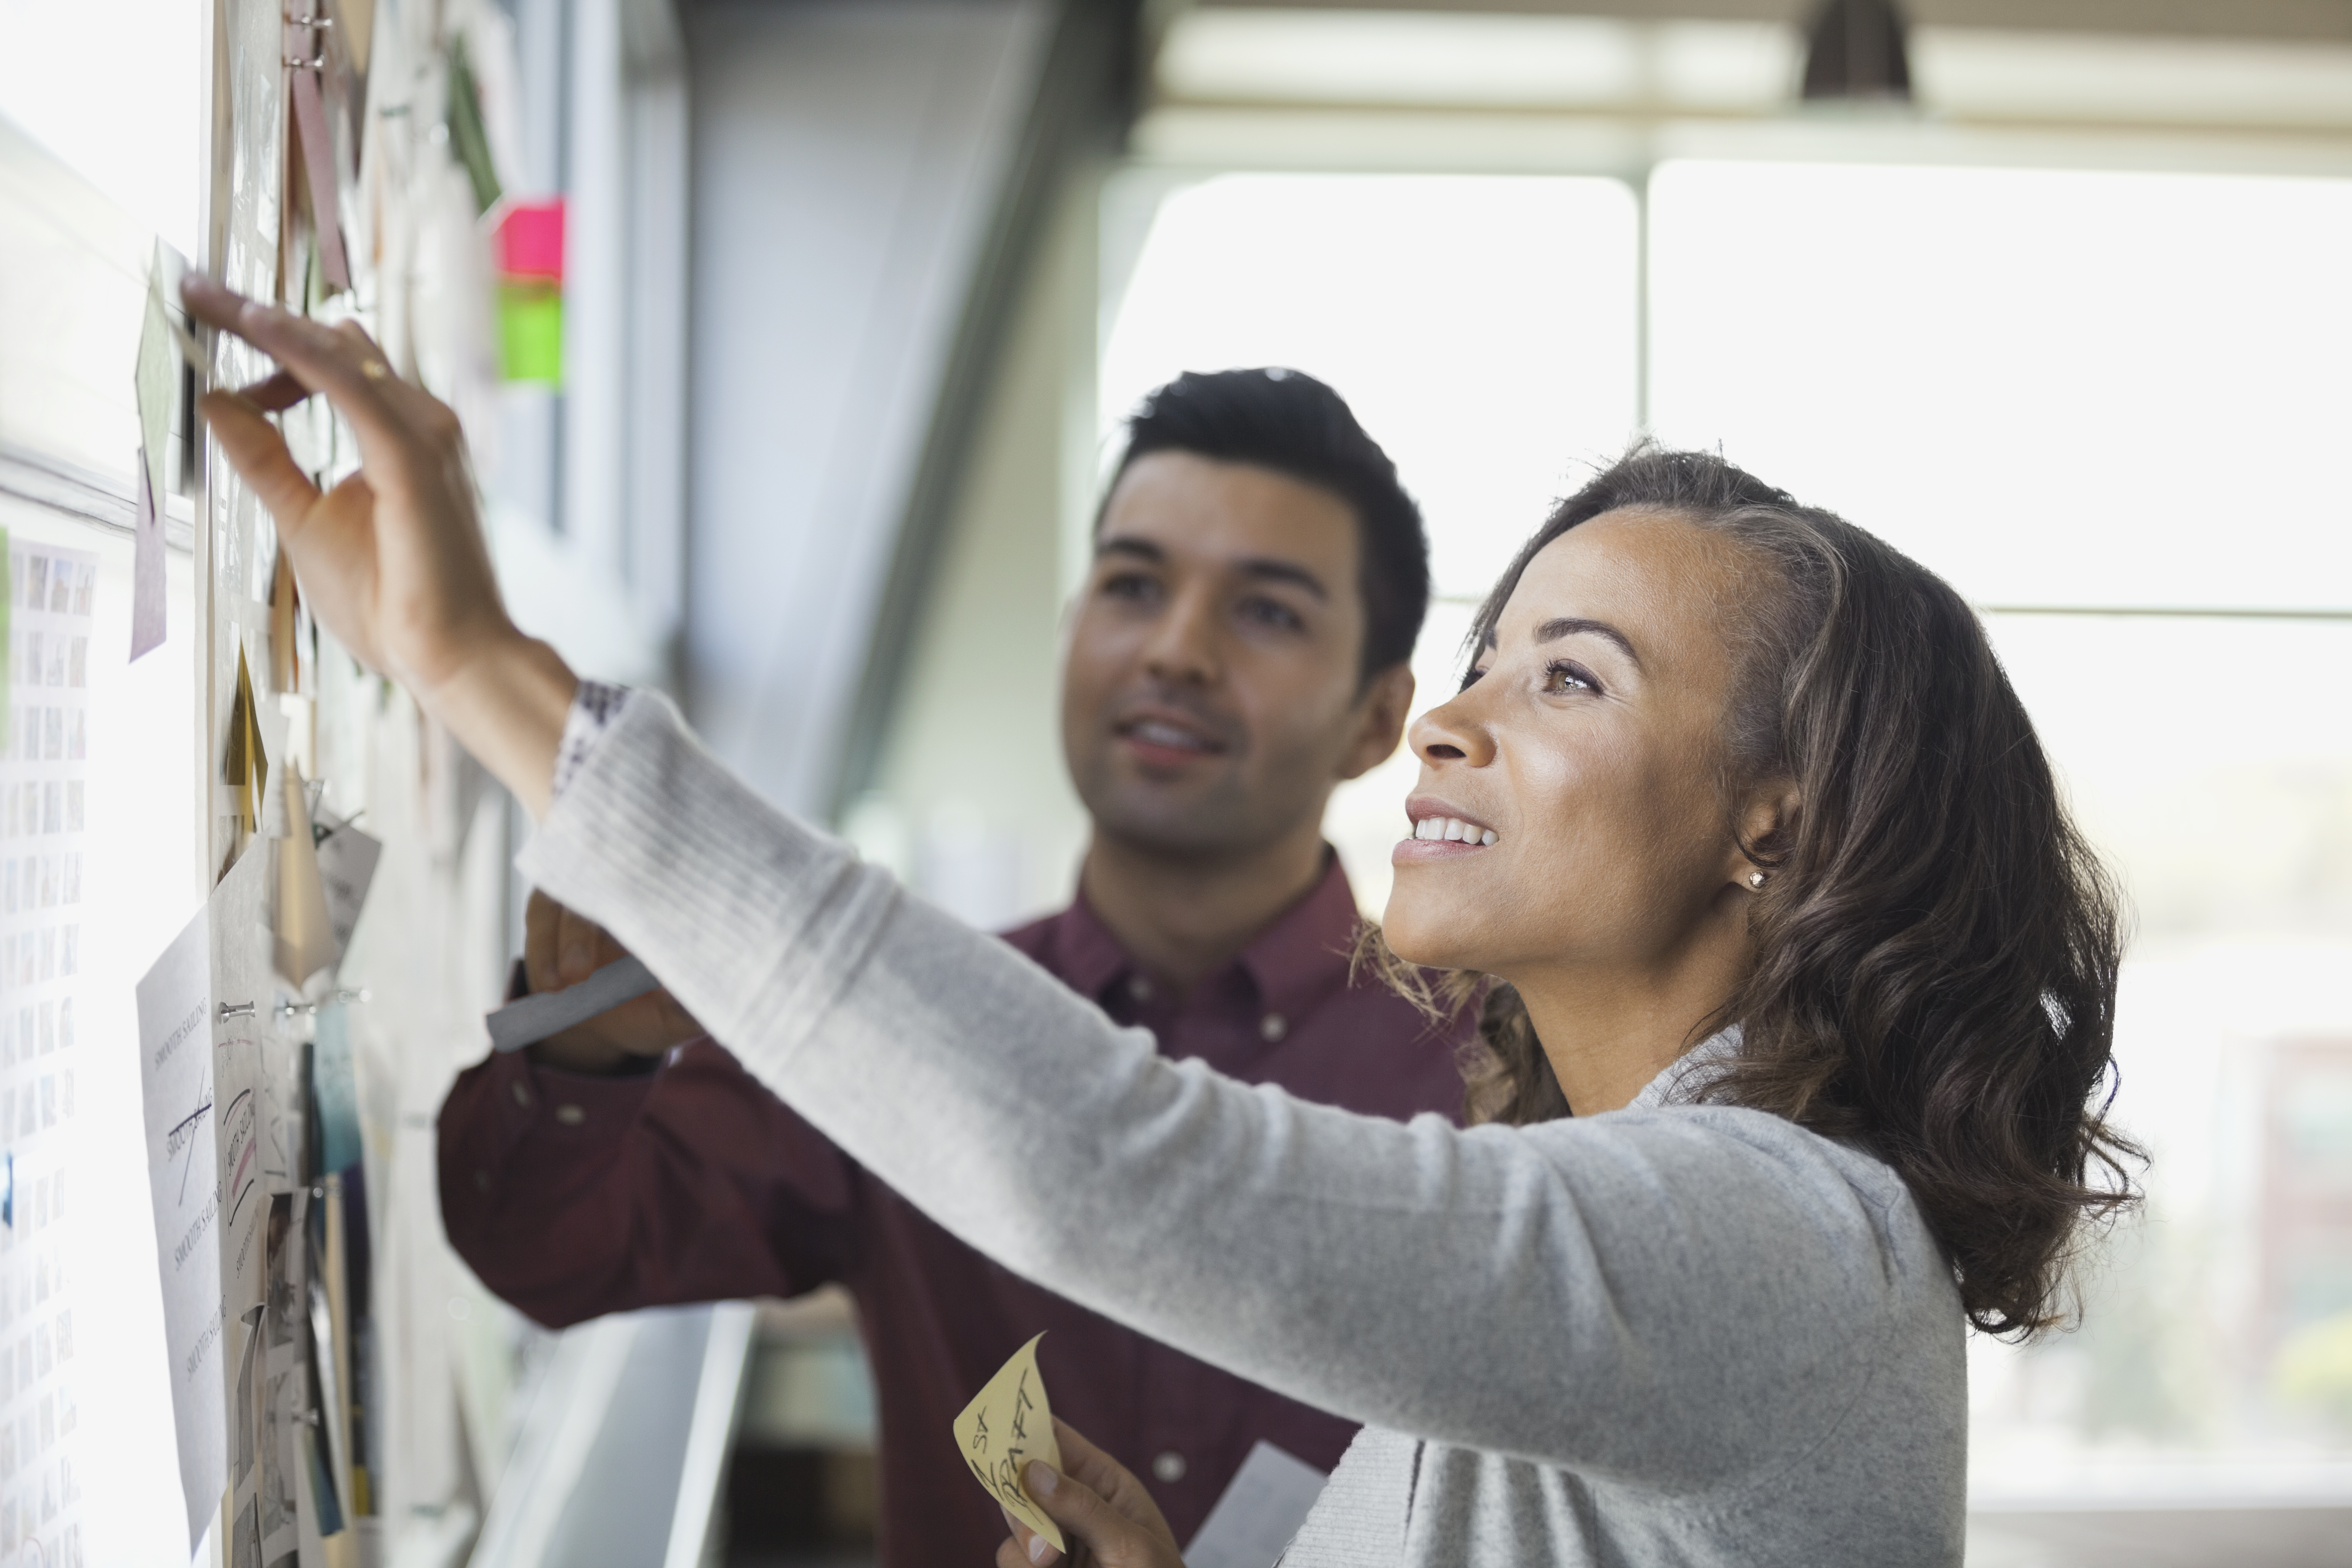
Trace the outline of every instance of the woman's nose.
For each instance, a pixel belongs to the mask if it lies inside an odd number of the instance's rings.
[[[1414,752],[1425,764],[1461,761],[1472,766],[1484,766],[1494,758],[1492,734],[1474,698],[1475,686],[1461,692],[1448,701],[1423,713],[1411,727],[1409,740]]]

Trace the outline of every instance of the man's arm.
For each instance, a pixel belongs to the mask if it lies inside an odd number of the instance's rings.
[[[541,1323],[558,1327],[611,1311],[664,1303],[799,1293],[841,1277],[851,1265],[856,1173],[834,1148],[747,1074],[714,1042],[684,1045],[650,1074],[598,1077],[536,1065],[521,1055],[495,1055],[459,1077],[441,1110],[439,1148],[443,1221],[454,1247],[492,1290]]]

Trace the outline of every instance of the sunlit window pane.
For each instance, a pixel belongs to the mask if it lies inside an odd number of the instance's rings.
[[[1714,447],[1803,496],[1864,521],[1986,603],[2276,606],[2352,605],[2352,494],[2329,477],[2352,420],[2352,182],[2021,170],[1680,163],[1663,165],[1653,181],[1653,420],[1669,440]]]
[[[1481,595],[1553,499],[1579,478],[1578,461],[1615,455],[1633,423],[1635,205],[1628,186],[1611,179],[1230,174],[1174,194],[1160,207],[1107,341],[1100,386],[1106,436],[1142,394],[1182,371],[1278,363],[1306,371],[1335,385],[1392,458],[1427,512],[1441,593]]]

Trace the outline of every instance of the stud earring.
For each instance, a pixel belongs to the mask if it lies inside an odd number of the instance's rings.
[[[1761,870],[1754,870],[1748,875],[1747,881],[1751,889],[1759,889],[1767,881],[1767,874]]]

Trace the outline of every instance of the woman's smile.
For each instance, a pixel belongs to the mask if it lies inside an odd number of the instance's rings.
[[[1445,859],[1474,853],[1496,844],[1500,837],[1496,830],[1474,816],[1438,797],[1418,794],[1405,804],[1411,830],[1392,850],[1392,864]]]

